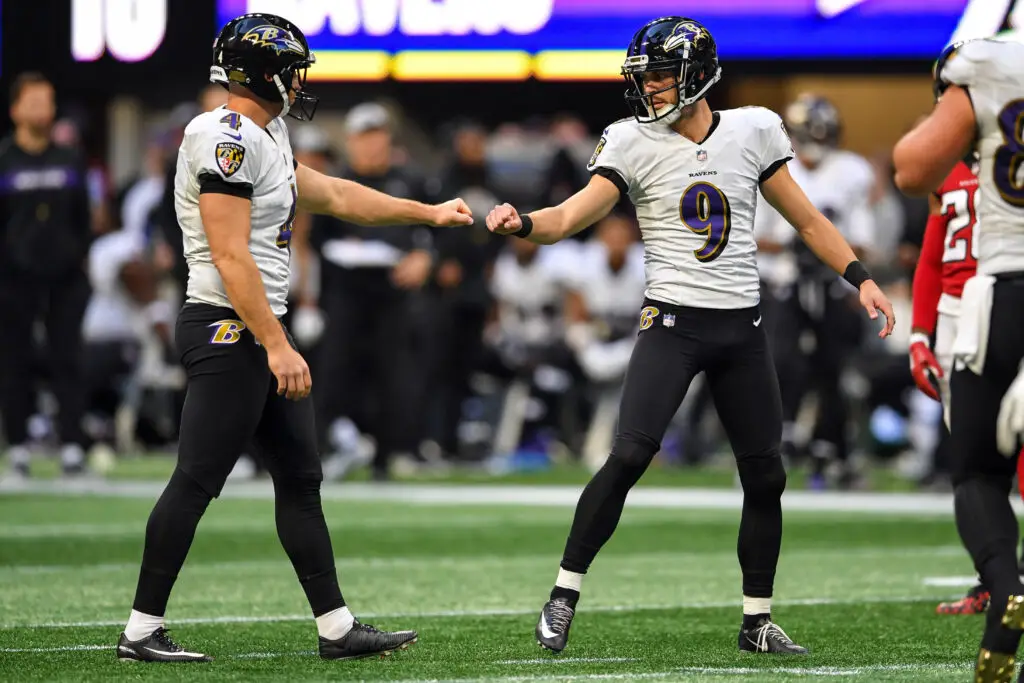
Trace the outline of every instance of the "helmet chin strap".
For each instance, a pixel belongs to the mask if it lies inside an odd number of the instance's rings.
[[[288,90],[284,85],[279,75],[275,73],[273,80],[281,96],[283,103],[283,108],[279,116],[283,117],[288,114],[291,104]]]

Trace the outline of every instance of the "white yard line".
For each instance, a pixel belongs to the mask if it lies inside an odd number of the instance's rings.
[[[536,615],[538,608],[514,609],[459,610],[424,612],[374,613],[358,615],[365,619],[463,618],[472,617]],[[858,598],[818,598],[779,600],[773,603],[778,606],[820,606],[913,603],[941,599],[935,596],[921,595],[917,596],[869,596]],[[686,602],[672,604],[642,605],[586,606],[586,612],[592,613],[655,611],[686,609],[715,609],[741,606],[741,601],[732,600],[726,601]],[[312,621],[308,614],[294,615],[190,617],[168,620],[169,625],[238,624]],[[124,626],[124,619],[74,622],[53,622],[0,624],[0,629],[61,628],[91,628]]]
[[[382,502],[451,506],[477,505],[575,506],[582,488],[575,486],[398,484],[379,485],[359,483],[325,484],[322,493],[323,500]],[[783,496],[783,507],[789,511],[846,512],[951,516],[953,508],[952,494],[920,493],[833,492],[788,491]],[[92,495],[155,500],[163,490],[165,482],[111,480],[73,482],[30,480],[0,480],[0,494]],[[631,491],[627,505],[635,507],[694,509],[740,509],[742,502],[742,492],[736,489],[664,488],[640,486]],[[223,498],[259,500],[273,498],[273,488],[269,482],[229,482],[222,494]],[[1018,496],[1013,496],[1010,501],[1018,512],[1024,511],[1024,506]]]
[[[500,660],[494,663],[505,665],[551,665],[585,663],[615,663],[632,662],[641,661],[637,658],[623,657],[611,657],[607,658],[589,657],[571,657],[551,656],[551,657],[531,659],[522,659]]]

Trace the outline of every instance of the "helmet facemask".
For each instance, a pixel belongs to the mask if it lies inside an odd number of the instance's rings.
[[[720,68],[713,77],[701,82],[703,75],[702,66],[686,58],[690,46],[684,46],[684,59],[651,63],[648,54],[627,57],[621,71],[629,88],[625,94],[625,99],[639,122],[643,123],[660,122],[666,125],[672,125],[682,116],[683,108],[703,99],[708,91],[722,77]],[[657,71],[674,72],[676,81],[669,86],[647,94],[643,74]],[[660,111],[655,109],[653,98],[672,89],[677,91],[677,103],[663,107]]]

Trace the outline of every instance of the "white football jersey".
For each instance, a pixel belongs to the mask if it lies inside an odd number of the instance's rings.
[[[575,267],[578,245],[570,241],[541,247],[528,263],[520,263],[511,247],[507,249],[496,259],[491,284],[491,289],[499,308],[500,325],[503,335],[529,346],[546,346],[560,339],[563,332],[563,310],[567,284]]]
[[[791,175],[815,207],[832,222],[852,247],[870,250],[875,243],[876,229],[870,198],[874,182],[874,172],[869,162],[855,153],[843,150],[829,152],[815,168],[809,168],[795,158],[787,164]],[[762,197],[755,226],[756,236],[782,244],[794,244],[799,239],[794,228]],[[775,284],[787,284],[796,279],[798,273],[791,254],[759,254],[758,261],[765,267],[763,275]]]
[[[645,245],[647,296],[658,301],[700,308],[735,309],[754,307],[759,301],[759,284],[753,228],[759,184],[794,156],[792,147],[779,115],[759,106],[715,112],[715,123],[702,143],[692,142],[661,123],[642,124],[629,117],[607,127],[587,168],[593,173],[605,171],[634,204]]]
[[[178,156],[175,180],[175,209],[183,235],[184,252],[189,270],[187,301],[231,308],[219,271],[213,263],[199,208],[199,197],[202,192],[218,192],[251,198],[251,228],[249,248],[259,270],[267,298],[273,313],[279,317],[285,314],[289,282],[291,229],[297,202],[295,167],[286,124],[279,118],[274,118],[265,130],[246,117],[222,108],[196,116],[186,128]]]
[[[91,244],[88,260],[88,272],[92,291],[82,324],[82,336],[85,341],[95,343],[139,340],[147,327],[138,305],[127,290],[121,280],[121,271],[128,262],[145,257],[144,239],[141,234],[124,229],[100,236]]]
[[[976,233],[979,273],[990,274],[1024,270],[1024,108],[1024,44],[1013,41],[986,39],[966,43],[948,59],[941,75],[947,82],[961,86],[969,92],[977,123],[980,155],[978,223]]]
[[[592,320],[595,324],[601,341],[614,341],[636,334],[639,322],[637,312],[642,307],[645,289],[643,245],[637,244],[627,252],[626,260],[620,269],[615,271],[611,268],[607,247],[596,238],[581,245],[574,269],[568,283],[569,288],[579,293]]]

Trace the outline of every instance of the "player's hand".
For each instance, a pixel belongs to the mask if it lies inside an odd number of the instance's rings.
[[[895,315],[890,301],[873,280],[867,280],[860,285],[859,299],[861,306],[867,310],[869,317],[873,320],[877,319],[879,309],[885,317],[887,325],[879,332],[878,336],[883,339],[891,335],[895,322]]]
[[[308,366],[300,354],[286,342],[271,349],[267,348],[268,364],[277,381],[277,393],[291,400],[301,400],[310,394],[312,382]]]
[[[911,334],[909,350],[912,375],[916,385],[924,394],[937,401],[941,400],[939,392],[939,381],[944,374],[942,369],[930,348],[928,338],[922,333]]]
[[[393,283],[400,288],[409,290],[418,289],[424,285],[430,274],[433,263],[433,259],[429,253],[423,250],[414,250],[405,255],[393,269],[391,275]]]
[[[513,234],[523,228],[522,220],[517,211],[512,205],[505,203],[494,208],[488,215],[486,219],[487,229],[496,234],[503,235]]]
[[[433,226],[440,227],[455,227],[473,225],[472,212],[468,205],[460,198],[456,198],[434,206],[434,210],[430,222]]]

